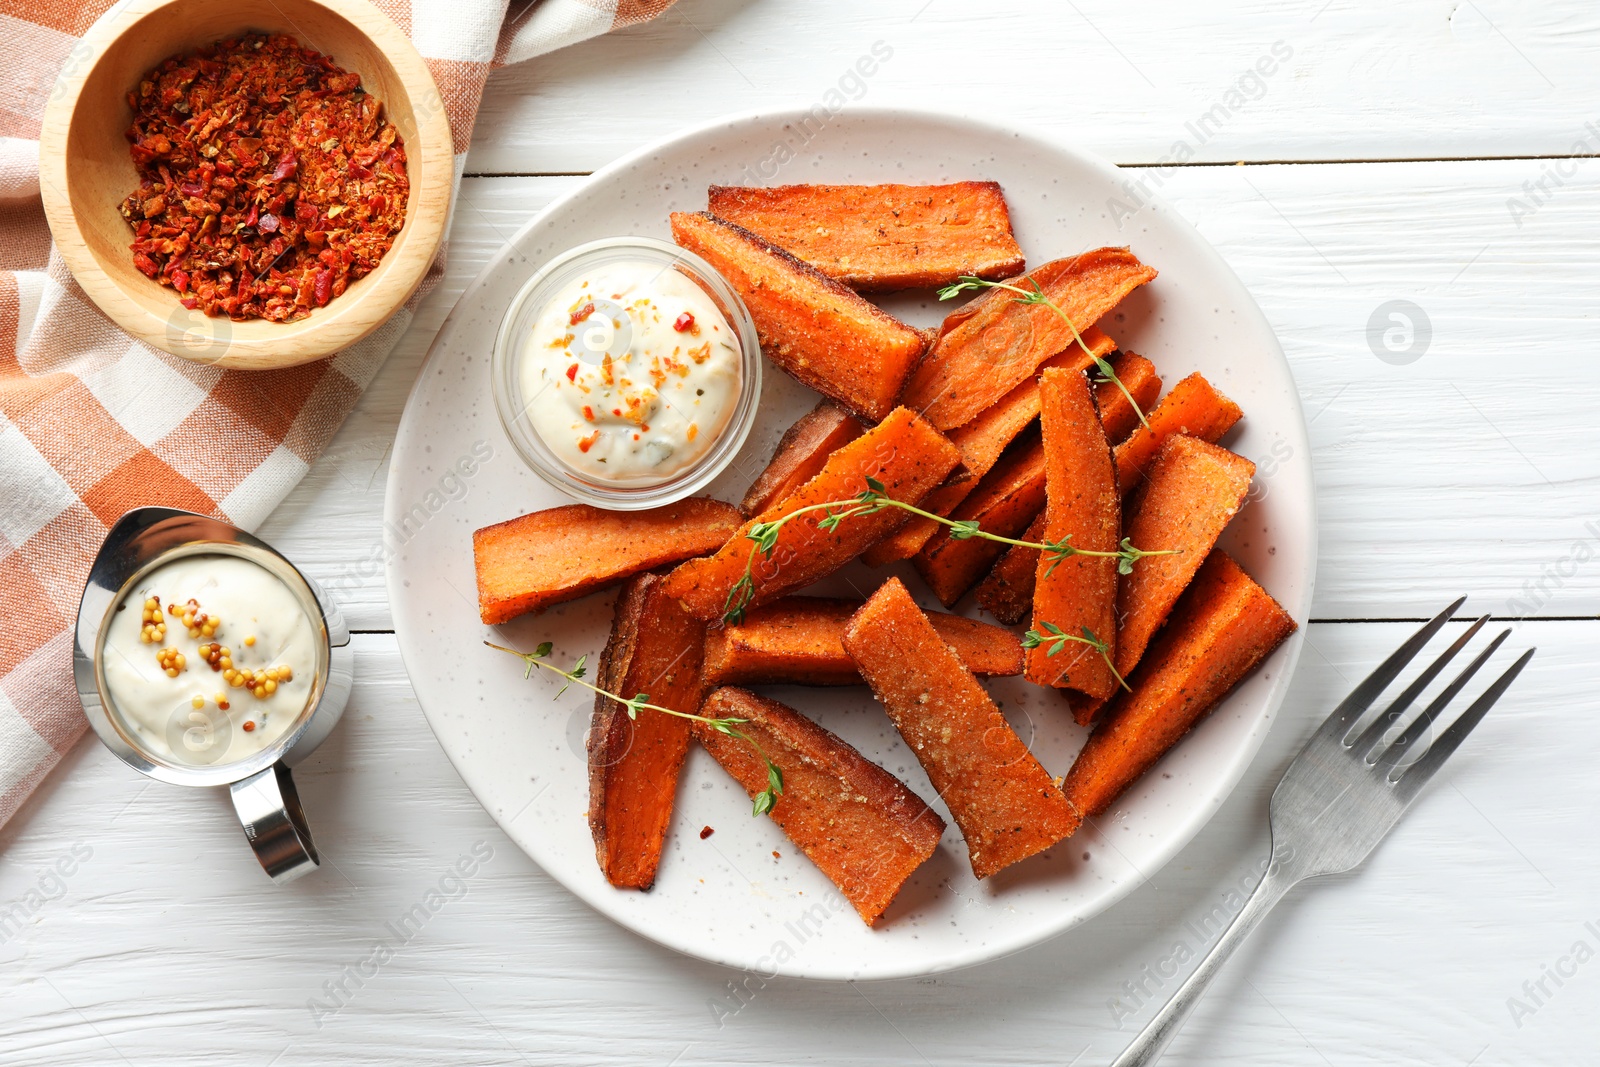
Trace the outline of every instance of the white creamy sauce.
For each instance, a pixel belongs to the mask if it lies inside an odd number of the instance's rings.
[[[705,456],[732,418],[742,385],[742,364],[738,338],[714,302],[695,282],[678,271],[647,262],[610,263],[574,280],[539,312],[521,355],[519,380],[527,418],[544,442],[564,463],[582,475],[619,484],[649,484],[667,480]]]
[[[230,554],[184,556],[156,568],[132,587],[109,620],[101,659],[110,705],[136,744],[149,754],[180,765],[218,766],[248,758],[273,744],[296,722],[310,697],[318,663],[319,635],[295,594],[272,573],[248,560]],[[157,622],[151,623],[149,600],[159,599]],[[185,611],[195,627],[185,626]]]

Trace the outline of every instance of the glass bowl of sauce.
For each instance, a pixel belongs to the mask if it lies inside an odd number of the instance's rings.
[[[761,387],[761,354],[755,327],[741,299],[702,258],[666,242],[642,237],[616,237],[584,244],[550,260],[523,285],[502,321],[492,361],[492,386],[499,418],[516,452],[544,480],[580,501],[615,510],[635,510],[665,505],[704,489],[735,457],[754,423]]]

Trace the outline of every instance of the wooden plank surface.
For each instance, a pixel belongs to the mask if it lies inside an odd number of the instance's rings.
[[[1329,705],[1412,628],[1401,624],[1315,624],[1288,702],[1246,778],[1193,843],[1130,898],[1083,928],[1004,961],[932,979],[852,985],[755,978],[683,958],[614,927],[560,888],[511,845],[462,785],[429,733],[388,635],[357,637],[358,689],[343,724],[296,775],[327,869],[286,887],[272,887],[255,867],[223,797],[143,781],[94,743],[81,747],[1,835],[0,902],[42,900],[0,943],[0,1059],[8,1065],[272,1063],[658,1064],[841,1063],[1105,1063],[1151,1013],[1146,1001],[1185,974],[1177,945],[1198,952],[1266,855],[1265,808],[1270,786]],[[1293,895],[1222,976],[1165,1063],[1292,1067],[1364,1062],[1497,1065],[1587,1062],[1594,1040],[1591,961],[1516,1026],[1506,1002],[1583,940],[1595,949],[1600,853],[1584,846],[1600,796],[1589,762],[1572,754],[1589,746],[1596,621],[1523,623],[1511,643],[1541,645],[1531,668],[1364,868]],[[387,927],[435,888],[445,899],[417,933],[400,943]],[[476,848],[493,854],[458,885],[445,869]],[[79,861],[57,884],[45,872],[76,848]]]
[[[1578,0],[1529,4],[1508,0],[1425,0],[1404,4],[1333,0],[1274,3],[1257,0],[1042,3],[1038,0],[880,0],[871,4],[803,0],[683,0],[663,19],[493,74],[468,161],[473,173],[558,173],[590,171],[640,144],[736,109],[911,105],[975,113],[1002,109],[1008,120],[1056,134],[1118,162],[1395,159],[1532,156],[1600,151],[1600,138],[1585,126],[1596,121],[1593,7]],[[893,54],[864,77],[854,67],[879,42]]]

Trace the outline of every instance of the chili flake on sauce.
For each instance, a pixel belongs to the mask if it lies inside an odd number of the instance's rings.
[[[210,315],[288,321],[302,318],[344,292],[349,283],[374,270],[403,224],[409,191],[404,145],[378,100],[362,89],[359,77],[286,35],[251,35],[220,41],[191,55],[173,56],[148,73],[126,99],[135,114],[127,135],[141,184],[120,206],[134,231],[133,258],[140,271],[179,292],[183,305]]]

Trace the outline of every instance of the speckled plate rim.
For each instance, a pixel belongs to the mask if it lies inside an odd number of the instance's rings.
[[[596,910],[653,942],[695,958],[763,974],[831,980],[883,980],[936,974],[997,959],[1051,939],[1103,912],[1140,886],[1190,842],[1231,793],[1258,750],[1285,697],[1300,656],[1313,593],[1317,559],[1317,529],[1307,428],[1290,367],[1264,314],[1227,263],[1188,221],[1157,196],[1146,193],[1137,209],[1196,255],[1229,299],[1228,309],[1253,330],[1263,358],[1257,369],[1279,376],[1288,384],[1280,426],[1288,457],[1276,473],[1276,491],[1293,498],[1293,589],[1272,591],[1301,627],[1251,679],[1251,708],[1235,709],[1244,740],[1208,769],[1215,788],[1207,795],[1190,797],[1182,812],[1165,818],[1159,843],[1076,907],[965,951],[897,959],[893,954],[853,961],[810,959],[797,966],[726,951],[681,928],[665,929],[640,921],[620,903],[628,893],[583,883],[584,874],[552,861],[538,835],[511,825],[516,819],[488,801],[439,704],[423,696],[436,665],[415,642],[406,589],[408,558],[401,552],[387,555],[386,577],[402,658],[432,730],[465,783],[505,831],[540,867]],[[472,307],[491,277],[518,256],[514,250],[544,224],[563,215],[576,200],[654,155],[762,126],[776,136],[811,117],[803,110],[752,111],[721,116],[640,148],[601,169],[530,219],[483,268],[446,318],[411,391],[396,436],[386,490],[385,524],[395,523],[407,499],[405,484],[419,422],[440,413],[425,413],[428,378],[452,358],[453,326],[463,308]],[[957,138],[964,133],[1012,138],[1022,147],[1059,153],[1114,186],[1126,179],[1115,166],[1050,134],[922,108],[862,108],[845,111],[851,123],[937,124]],[[1086,844],[1113,844],[1099,831]],[[853,180],[833,174],[820,179],[800,176],[792,180]],[[1224,706],[1241,703],[1237,691]]]

